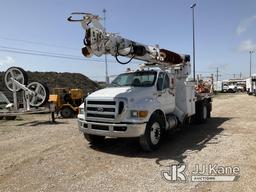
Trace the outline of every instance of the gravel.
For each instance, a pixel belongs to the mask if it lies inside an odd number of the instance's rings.
[[[106,139],[104,145],[96,147],[90,145],[78,131],[76,119],[57,119],[57,124],[50,124],[48,115],[33,115],[23,116],[15,121],[0,120],[0,191],[23,191],[27,192],[44,191],[118,191],[218,191],[256,191],[256,130],[256,98],[243,94],[227,94],[214,97],[212,117],[205,125],[193,125],[187,130],[167,136],[159,150],[151,153],[146,153],[141,150],[136,139]],[[161,176],[161,171],[170,169],[169,164],[185,163],[188,167],[187,174],[189,175],[196,164],[202,165],[215,164],[226,166],[240,166],[240,178],[235,182],[191,182],[189,178],[188,182],[166,182]]]

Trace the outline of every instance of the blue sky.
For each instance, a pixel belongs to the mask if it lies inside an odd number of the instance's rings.
[[[192,13],[190,7],[194,0],[160,0],[156,1],[148,0],[106,0],[46,0],[42,1],[36,0],[1,0],[0,13],[0,22],[1,26],[0,35],[0,71],[4,71],[11,66],[22,66],[25,70],[38,71],[76,72],[81,73],[95,80],[104,80],[105,70],[104,57],[98,58],[80,60],[76,60],[29,55],[8,52],[4,52],[7,48],[26,49],[46,52],[72,55],[82,59],[81,50],[84,32],[80,25],[76,23],[70,23],[66,20],[70,13],[76,11],[90,12],[96,14],[101,15],[104,7],[107,11],[107,19],[106,23],[107,31],[119,33],[123,36],[132,40],[147,44],[159,44],[160,47],[181,53],[192,54]],[[197,0],[195,10],[196,44],[196,72],[207,75],[211,73],[215,73],[217,67],[219,67],[221,78],[230,78],[235,74],[242,73],[245,77],[249,72],[249,50],[256,50],[256,0]],[[109,74],[114,75],[124,71],[127,67],[136,68],[138,62],[133,62],[130,64],[123,66],[116,63],[114,57],[108,56],[109,62]],[[256,72],[256,53],[252,55],[253,71]]]

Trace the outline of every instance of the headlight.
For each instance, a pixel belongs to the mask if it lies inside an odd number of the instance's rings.
[[[84,114],[84,108],[79,108],[79,114]]]
[[[133,110],[132,112],[131,110],[131,117],[137,117],[144,118],[148,115],[148,111],[137,111]]]

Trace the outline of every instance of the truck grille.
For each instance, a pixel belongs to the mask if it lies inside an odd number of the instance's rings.
[[[117,104],[116,106],[117,102],[115,101],[96,101],[88,100],[86,106],[86,120],[91,121],[99,121],[114,122],[116,115],[117,109],[116,111]]]
[[[115,117],[115,115],[111,115],[101,114],[95,114],[87,113],[87,117],[95,117],[106,118],[110,118],[114,119]]]
[[[88,101],[87,104],[100,105],[115,105],[116,102],[114,101]]]

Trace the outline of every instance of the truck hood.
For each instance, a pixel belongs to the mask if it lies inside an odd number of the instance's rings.
[[[135,96],[137,97],[141,95],[145,97],[145,95],[152,94],[153,92],[154,87],[134,87],[128,86],[126,87],[115,87],[105,88],[94,92],[87,97],[87,99],[114,99],[115,97],[122,98],[129,98]]]

